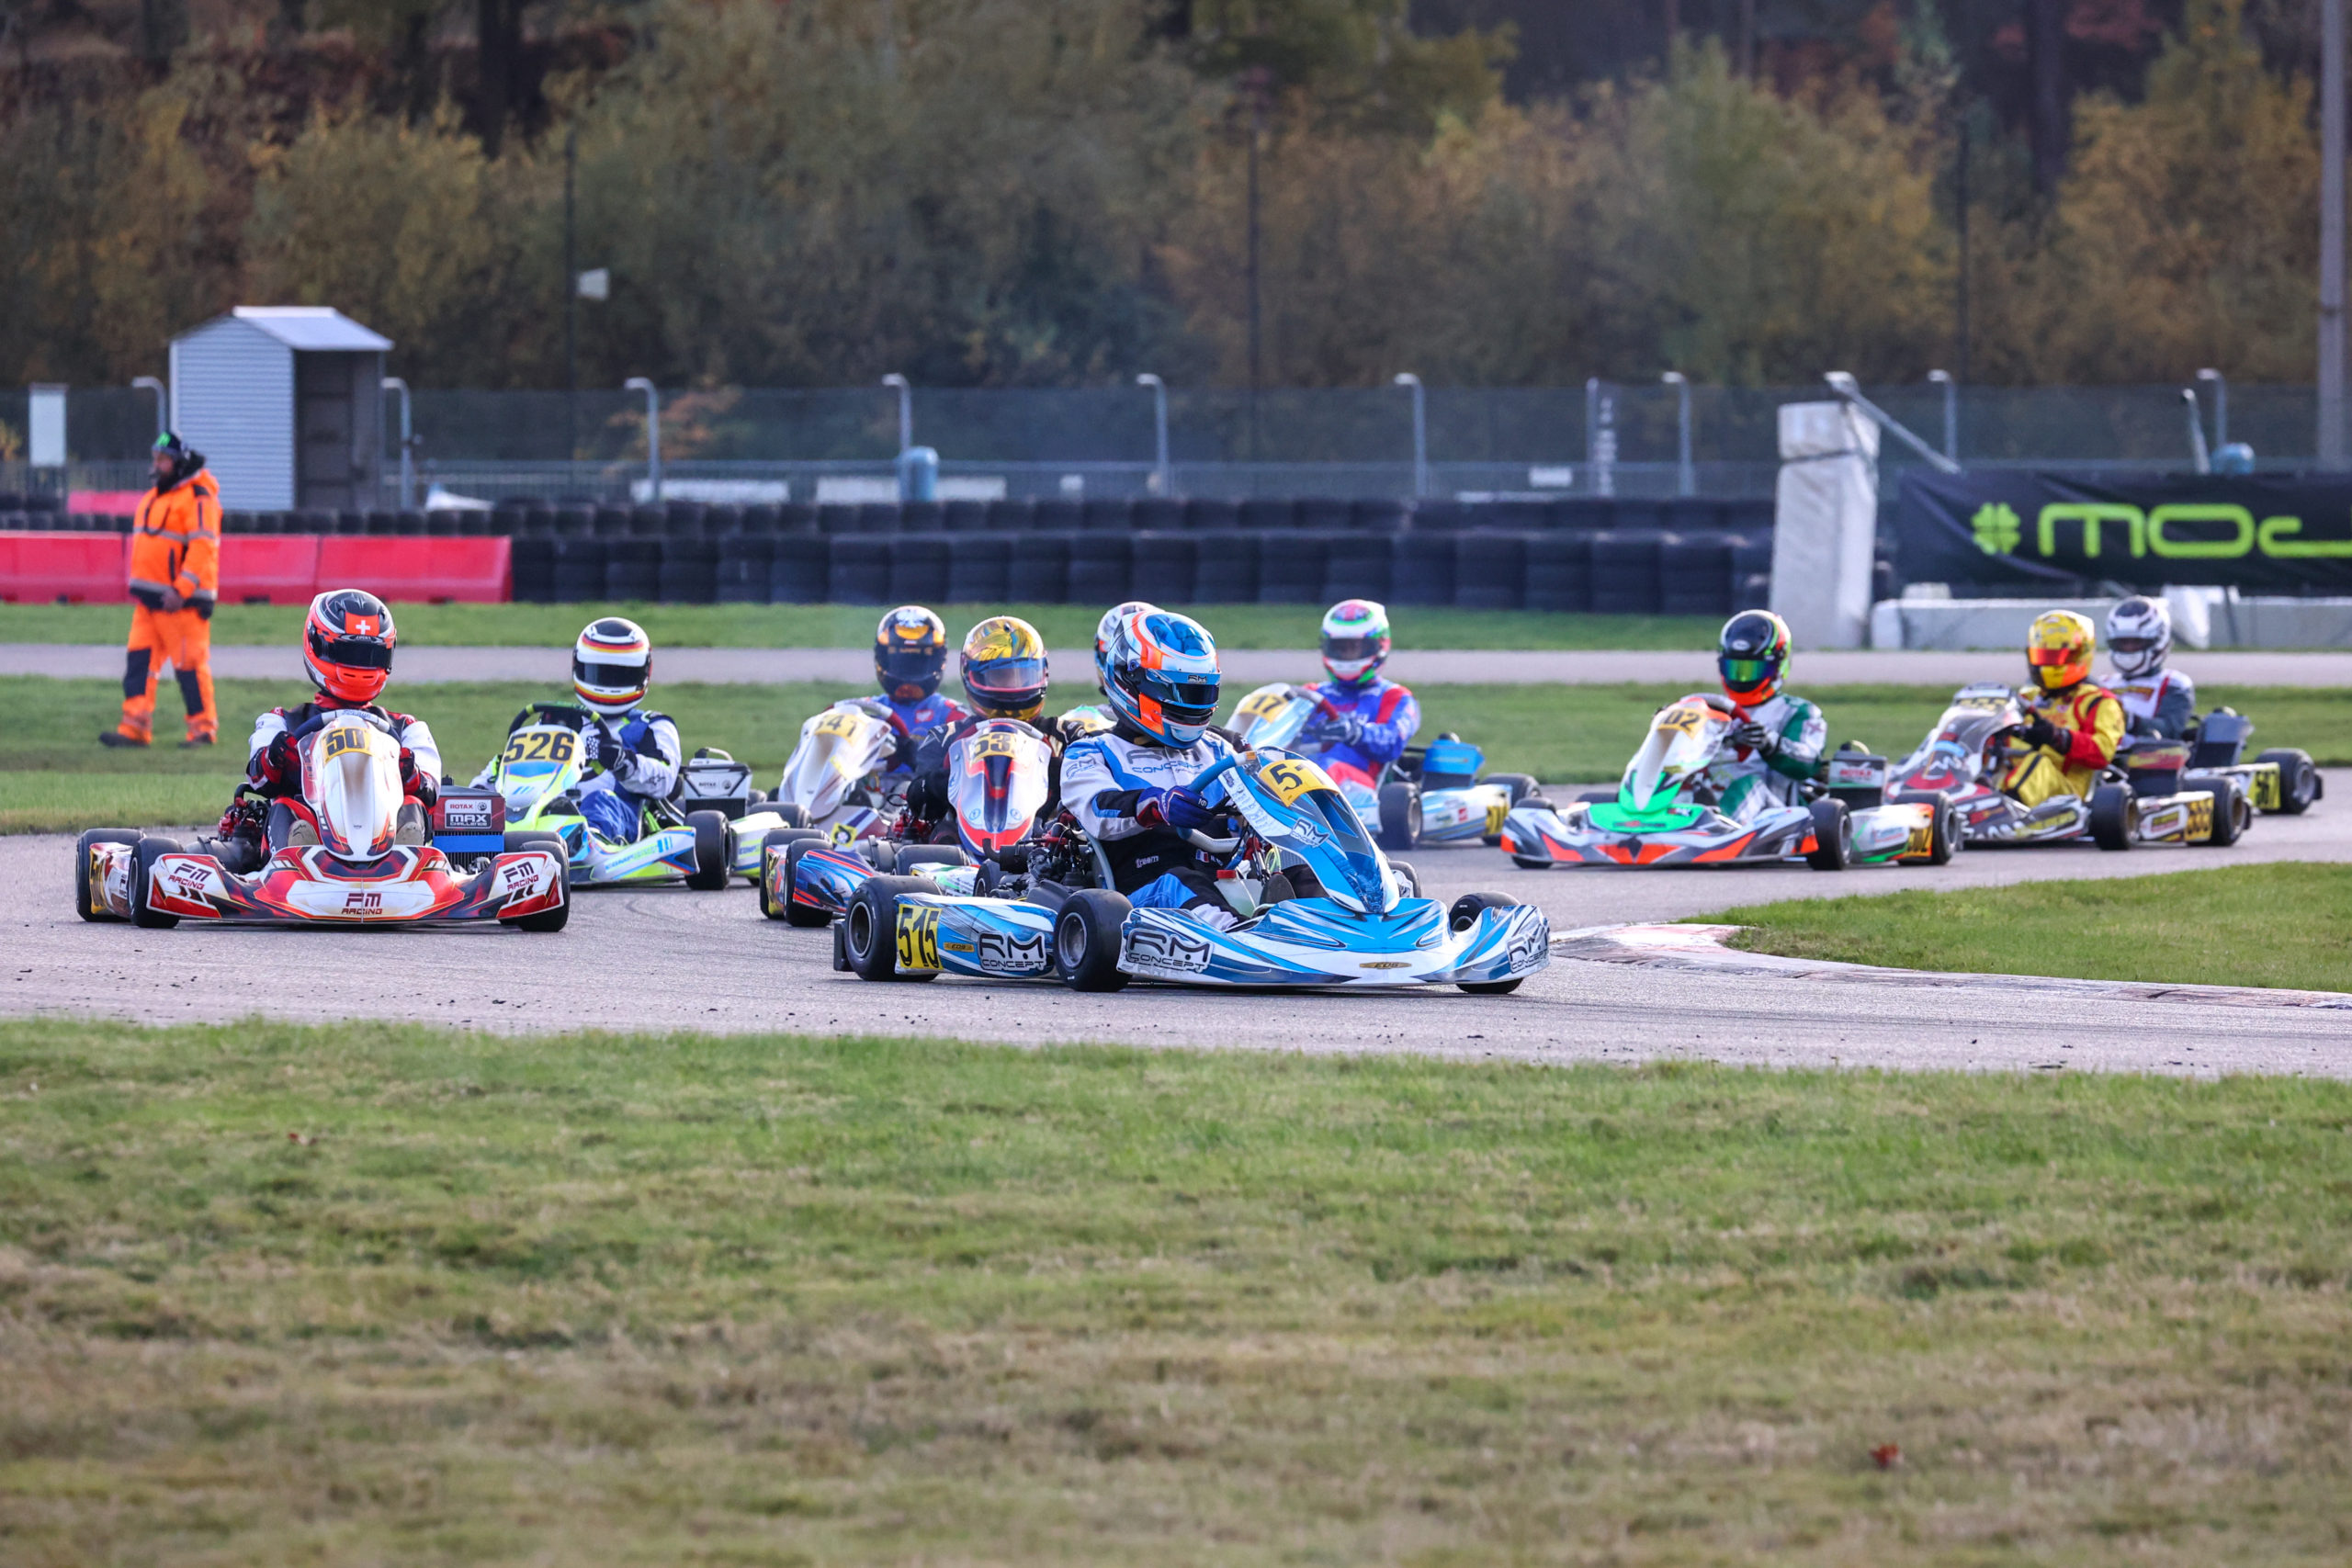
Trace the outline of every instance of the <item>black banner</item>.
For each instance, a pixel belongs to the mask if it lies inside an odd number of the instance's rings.
[[[2232,586],[2245,592],[2280,594],[2352,592],[2352,479],[2062,473],[1985,469],[1955,474],[1905,474],[1896,520],[1896,566],[1905,581],[1939,581],[2029,594],[2070,590],[2106,581],[2148,590],[2168,583]]]

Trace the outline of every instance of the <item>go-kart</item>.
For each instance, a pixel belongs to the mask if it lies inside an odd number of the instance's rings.
[[[734,874],[760,880],[763,847],[771,833],[786,829],[814,829],[840,846],[887,832],[896,818],[906,779],[886,773],[899,736],[883,702],[871,697],[841,701],[805,720],[797,741],[784,768],[776,789],[729,826],[728,860]]]
[[[1297,744],[1321,705],[1310,688],[1276,682],[1251,691],[1237,705],[1231,727],[1243,747],[1286,750],[1316,759],[1367,823],[1377,824],[1376,840],[1384,850],[1475,842],[1498,844],[1504,818],[1518,801],[1537,791],[1537,781],[1526,774],[1498,773],[1479,777],[1484,752],[1450,733],[1441,734],[1428,748],[1408,748],[1376,777],[1330,760]]]
[[[2262,750],[2251,762],[2242,758],[2256,726],[2229,707],[2220,707],[2191,726],[2185,739],[2191,749],[2181,777],[2185,787],[2227,777],[2236,781],[2258,814],[2301,815],[2324,795],[2324,781],[2307,751],[2283,748]],[[2143,739],[2126,738],[2124,756],[2154,743]]]
[[[1737,712],[1727,697],[1694,693],[1658,711],[1614,793],[1598,792],[1572,805],[1556,806],[1540,796],[1521,801],[1504,819],[1501,845],[1521,868],[1543,869],[1556,865],[1686,866],[1803,861],[1816,870],[1838,871],[1858,863],[1946,863],[1958,844],[1952,811],[1932,801],[1887,804],[1883,801],[1883,761],[1847,748],[1827,761],[1825,787],[1808,786],[1809,798],[1787,803],[1766,801],[1739,817],[1725,812],[1710,770],[1730,745]]]
[[[771,829],[763,841],[760,884],[762,913],[797,926],[821,927],[847,909],[858,886],[878,873],[922,874],[944,887],[967,894],[978,888],[984,868],[992,878],[1009,860],[1025,863],[1024,852],[1052,793],[1053,747],[1035,728],[1015,719],[985,721],[956,740],[947,756],[948,817],[944,824],[922,822],[900,813],[887,834],[844,843],[819,828]]]
[[[456,869],[443,849],[425,841],[429,825],[403,800],[397,740],[368,714],[347,710],[330,715],[295,740],[302,769],[300,797],[270,802],[243,784],[222,822],[222,837],[187,850],[175,840],[115,829],[83,832],[76,848],[75,908],[84,919],[123,919],[141,927],[169,928],[181,922],[366,925],[492,920],[537,932],[563,930],[570,909],[562,854],[552,838],[528,835],[492,854],[471,874]],[[457,828],[471,814],[488,818],[492,806],[476,792],[452,792],[434,807],[435,819],[457,807]],[[232,870],[223,859],[258,866],[248,874]]]
[[[691,889],[716,890],[727,886],[729,818],[721,809],[681,809],[689,781],[683,771],[676,798],[649,803],[642,811],[639,836],[632,841],[616,841],[596,831],[581,813],[576,791],[587,776],[588,752],[582,738],[597,718],[584,708],[571,705],[536,704],[518,716],[492,770],[491,786],[502,799],[509,842],[518,834],[552,835],[563,843],[572,886],[639,885],[683,879]]]
[[[2184,741],[2143,742],[2119,754],[2116,764],[2103,770],[2088,795],[2059,795],[2030,807],[2000,791],[1999,782],[2025,747],[2016,733],[2028,717],[2014,690],[1993,682],[1962,686],[1914,753],[1889,768],[1885,789],[1897,801],[1946,801],[1959,815],[1962,835],[1969,846],[2033,845],[2090,839],[2102,849],[2119,851],[2145,843],[2230,845],[2252,824],[2253,809],[2244,783],[2224,772],[2187,779],[2193,749]]]
[[[1449,909],[1418,894],[1417,878],[1383,856],[1339,786],[1315,763],[1278,750],[1248,750],[1215,763],[1191,787],[1228,814],[1234,835],[1193,840],[1223,862],[1216,886],[1240,923],[1223,931],[1182,910],[1136,907],[1111,887],[1101,851],[1065,823],[1030,846],[1026,867],[970,896],[954,895],[921,878],[874,875],[859,886],[835,934],[835,965],[869,980],[933,979],[942,973],[982,978],[1055,977],[1077,990],[1116,991],[1135,977],[1215,987],[1391,987],[1454,985],[1470,993],[1508,993],[1549,961],[1549,927],[1543,911],[1499,894],[1466,894]]]

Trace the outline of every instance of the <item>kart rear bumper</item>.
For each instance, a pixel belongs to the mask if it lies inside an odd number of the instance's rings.
[[[372,863],[345,863],[315,846],[282,849],[250,876],[232,874],[211,854],[184,851],[155,855],[146,879],[147,912],[187,922],[368,926],[513,919],[561,908],[569,894],[561,858],[544,849],[501,852],[471,874],[455,871],[443,852],[432,847],[400,848]],[[132,919],[134,844],[92,845],[91,888],[95,900],[118,918]]]

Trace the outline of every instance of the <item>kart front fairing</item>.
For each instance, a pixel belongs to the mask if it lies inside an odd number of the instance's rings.
[[[756,879],[761,874],[761,849],[769,832],[790,825],[806,826],[827,833],[838,845],[887,833],[895,819],[900,787],[886,773],[899,739],[887,707],[876,698],[857,698],[841,701],[808,718],[765,809],[751,811],[729,824],[729,862],[733,874]],[[801,817],[797,824],[788,824],[778,807],[797,807]]]
[[[668,881],[689,875],[697,869],[693,829],[662,822],[650,811],[641,811],[641,830],[635,841],[616,842],[597,832],[580,812],[577,795],[586,777],[585,727],[596,721],[584,710],[566,710],[548,705],[537,710],[538,721],[514,729],[494,764],[491,784],[504,799],[507,829],[549,832],[562,839],[573,885],[597,886]]]
[[[984,722],[955,743],[948,752],[948,800],[961,846],[971,856],[983,859],[1001,854],[1031,835],[1050,795],[1054,755],[1050,743],[1034,728],[1018,720],[996,719]]]

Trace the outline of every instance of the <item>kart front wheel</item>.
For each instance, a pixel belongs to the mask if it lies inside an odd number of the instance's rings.
[[[809,827],[807,811],[803,806],[792,803],[772,804],[767,807],[775,814],[786,828],[803,829]]]
[[[930,884],[918,878],[876,875],[858,886],[844,918],[843,946],[853,972],[865,980],[880,982],[935,979],[936,971],[910,971],[899,968],[897,934],[898,896],[902,893],[934,893]]]
[[[1815,848],[1805,854],[1806,863],[1815,870],[1835,872],[1846,869],[1849,861],[1851,840],[1850,816],[1844,803],[1834,799],[1820,799],[1809,804]]]
[[[1947,799],[1938,799],[1931,807],[1930,830],[1930,851],[1927,863],[1939,866],[1950,863],[1960,843],[1961,826],[1957,807]]]
[[[787,827],[770,830],[762,837],[756,868],[751,874],[751,880],[759,892],[761,912],[764,918],[773,919],[784,918],[778,910],[771,907],[767,887],[770,851],[780,858],[786,854],[791,843],[803,840],[825,841],[825,835],[815,829]]]
[[[74,886],[76,912],[84,921],[110,920],[115,918],[105,907],[91,881],[92,850],[101,844],[137,845],[141,836],[133,830],[100,829],[83,831],[77,841]]]
[[[1089,992],[1114,992],[1126,987],[1130,977],[1117,966],[1124,922],[1132,906],[1125,897],[1110,890],[1089,888],[1071,893],[1056,918],[1054,965],[1057,977],[1071,989]]]
[[[179,917],[152,910],[149,906],[149,893],[153,862],[160,855],[181,852],[182,847],[175,840],[156,836],[144,836],[136,842],[131,870],[130,895],[133,925],[152,929],[169,929],[179,924]]]
[[[832,923],[832,910],[800,903],[793,895],[797,885],[799,863],[807,853],[828,847],[831,841],[821,834],[802,830],[783,846],[781,859],[781,899],[772,903],[764,874],[762,885],[763,912],[772,919],[781,919],[790,927],[813,930]],[[772,832],[770,841],[783,835]]]
[[[2089,832],[2097,846],[2104,851],[2127,851],[2132,847],[2137,827],[2137,805],[2127,785],[2109,784],[2096,787],[2090,801]]]
[[[2251,825],[2253,810],[2245,795],[2231,781],[2199,786],[2212,801],[2211,829],[2206,843],[2212,847],[2227,847],[2235,843]]]
[[[1505,893],[1469,893],[1456,899],[1448,911],[1448,929],[1457,933],[1466,931],[1475,925],[1480,915],[1489,909],[1519,907],[1521,901]],[[1523,983],[1524,976],[1501,980],[1482,982],[1457,982],[1459,989],[1471,995],[1506,995],[1515,990]]]
[[[567,926],[571,906],[567,885],[567,895],[562,903],[553,908],[508,919],[503,918],[501,923],[522,931],[541,933],[560,931]],[[509,851],[543,850],[553,854],[561,867],[566,852],[561,836],[552,833],[524,830],[507,834]]]
[[[1379,818],[1378,846],[1386,851],[1410,851],[1418,844],[1422,823],[1422,807],[1419,791],[1412,784],[1392,783],[1380,787],[1378,800]]]
[[[725,889],[731,874],[728,839],[728,818],[720,811],[706,810],[686,813],[685,825],[694,831],[695,869],[684,878],[687,887],[706,891]]]
[[[2301,815],[2321,796],[2323,786],[2314,763],[2307,752],[2294,749],[2274,749],[2262,751],[2255,761],[2275,764],[2278,767],[2280,784],[2279,803],[2275,808],[2276,814]]]

